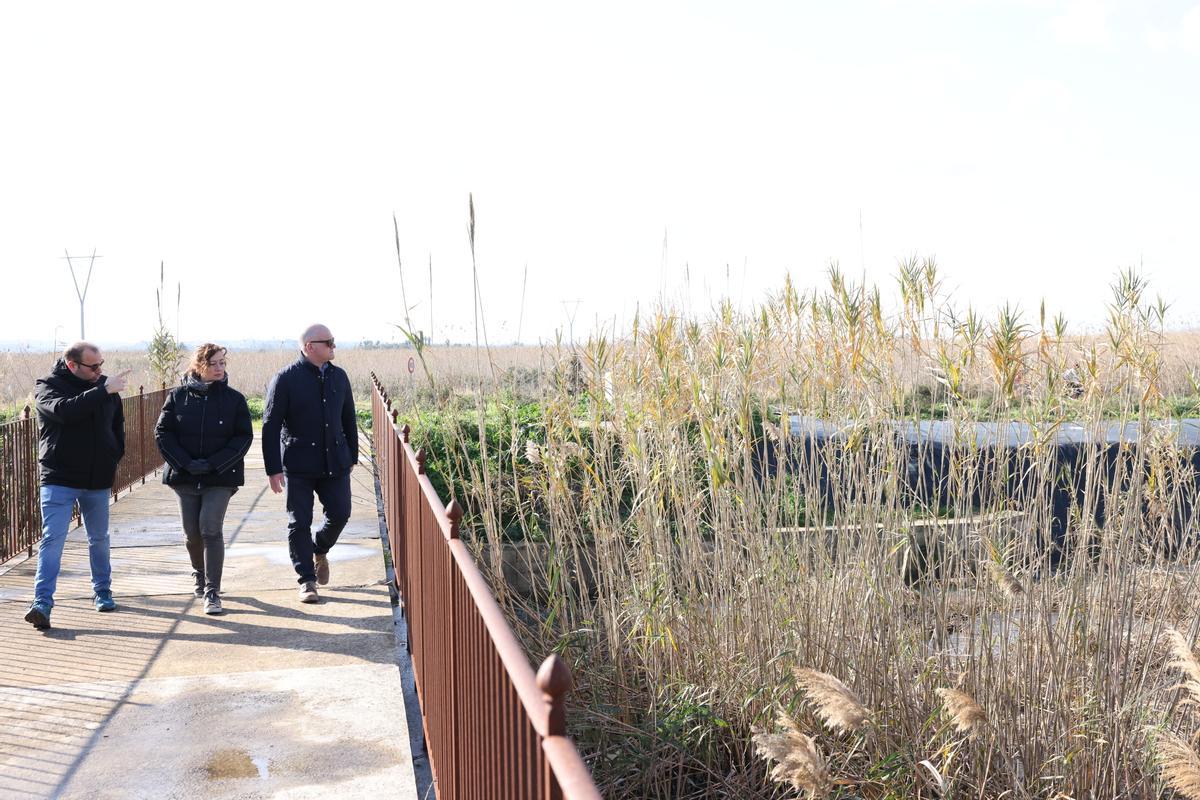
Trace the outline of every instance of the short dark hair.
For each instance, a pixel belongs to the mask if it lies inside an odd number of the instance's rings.
[[[89,342],[80,340],[68,346],[61,355],[64,360],[76,363],[82,363],[82,359],[85,352],[89,350],[94,351],[100,350],[97,346]]]

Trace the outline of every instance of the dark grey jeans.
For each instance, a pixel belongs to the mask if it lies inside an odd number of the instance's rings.
[[[206,589],[220,591],[224,556],[223,522],[230,499],[235,490],[227,487],[208,487],[201,489],[193,487],[172,487],[178,496],[183,528],[186,536],[186,545],[197,586],[202,584]]]

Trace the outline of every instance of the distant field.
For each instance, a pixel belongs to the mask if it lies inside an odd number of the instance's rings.
[[[424,361],[440,388],[456,390],[501,380],[505,382],[514,381],[528,385],[536,382],[544,360],[550,356],[537,346],[500,347],[489,350],[466,347],[431,346],[424,351]],[[348,349],[338,350],[336,363],[350,374],[356,395],[361,399],[369,396],[370,372],[375,372],[387,386],[400,393],[427,388],[429,381],[415,352],[409,349]],[[58,355],[45,352],[9,352],[0,353],[0,415],[7,419],[30,400],[36,379],[49,373]],[[250,397],[262,396],[272,375],[299,355],[293,350],[261,350],[257,351],[231,351],[227,357],[231,384]],[[128,368],[133,370],[131,385],[150,388],[151,380],[145,351],[109,351],[105,353],[105,372],[112,374]],[[415,372],[410,376],[407,366],[410,357],[416,359]]]

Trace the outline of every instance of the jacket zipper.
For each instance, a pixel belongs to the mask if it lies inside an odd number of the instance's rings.
[[[205,446],[204,433],[206,420],[208,395],[207,393],[202,396],[202,413],[200,431],[200,457],[203,458]],[[197,480],[197,489],[202,491],[203,485],[200,476],[196,476]]]

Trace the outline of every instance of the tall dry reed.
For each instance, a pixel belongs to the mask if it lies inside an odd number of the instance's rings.
[[[534,419],[523,419],[513,392],[475,397],[480,423],[446,433],[446,467],[493,585],[533,653],[556,650],[571,660],[579,688],[570,723],[607,797],[778,797],[782,739],[757,740],[776,766],[757,757],[751,731],[771,728],[778,707],[790,710],[794,733],[822,752],[834,795],[902,798],[929,792],[929,773],[962,797],[1151,797],[1164,787],[1148,730],[1175,731],[1190,712],[1175,705],[1158,640],[1169,626],[1196,626],[1195,468],[1168,429],[1110,449],[1079,435],[1069,463],[1056,445],[1060,433],[1171,418],[1192,371],[1172,348],[1162,312],[1133,272],[1117,276],[1105,333],[1072,338],[1061,316],[1028,321],[1011,307],[990,318],[954,305],[931,262],[902,264],[895,303],[833,270],[824,288],[802,290],[791,284],[744,314],[725,302],[703,317],[665,309],[640,317],[624,336],[596,335],[583,346],[548,350]],[[870,717],[870,725],[828,725],[798,690],[796,669],[835,676]],[[974,423],[1019,420],[1033,433],[1019,448],[981,446]],[[931,414],[952,423],[959,437],[946,449],[918,432]],[[806,441],[799,418],[822,421],[830,437]],[[484,416],[507,408],[499,442],[485,430]],[[937,718],[944,706],[955,729],[953,740]],[[417,405],[413,418],[445,411]]]

